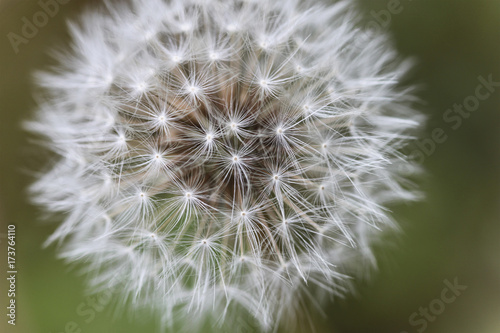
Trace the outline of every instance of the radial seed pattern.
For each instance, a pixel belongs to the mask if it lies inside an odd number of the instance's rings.
[[[227,310],[238,306],[247,309],[266,329],[275,327],[281,317],[298,307],[304,295],[318,288],[334,295],[345,293],[347,275],[373,260],[369,245],[381,229],[393,226],[386,205],[395,200],[413,198],[398,170],[410,170],[406,157],[399,152],[409,137],[409,130],[417,125],[418,114],[409,107],[412,95],[397,86],[408,65],[398,61],[386,37],[355,28],[356,14],[347,0],[328,6],[316,1],[281,0],[277,1],[141,0],[108,6],[106,10],[85,12],[79,24],[71,24],[73,40],[72,51],[55,53],[60,64],[55,70],[38,74],[44,94],[36,119],[28,124],[29,129],[45,137],[47,146],[61,158],[32,187],[36,202],[52,212],[65,213],[65,220],[48,241],[61,243],[61,255],[71,261],[85,261],[94,288],[120,287],[133,305],[155,309],[167,323],[178,314],[206,314],[223,319]]]

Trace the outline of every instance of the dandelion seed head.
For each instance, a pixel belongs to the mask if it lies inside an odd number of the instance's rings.
[[[189,322],[200,325],[208,318],[231,325],[232,311],[245,311],[267,332],[292,319],[303,300],[322,294],[340,296],[350,289],[350,276],[357,276],[375,261],[371,248],[381,232],[395,227],[387,207],[397,201],[417,199],[407,175],[416,170],[402,151],[422,118],[413,108],[410,90],[399,85],[409,66],[397,57],[387,36],[373,32],[360,46],[357,34],[369,33],[358,28],[358,13],[352,0],[339,0],[334,3],[308,0],[130,0],[83,13],[80,24],[71,24],[72,44],[66,54],[58,53],[59,69],[36,74],[43,97],[34,119],[25,126],[44,139],[44,144],[59,158],[31,187],[34,203],[66,218],[47,242],[59,242],[64,259],[86,263],[91,287],[120,289],[132,307],[153,310],[164,323],[189,318]]]

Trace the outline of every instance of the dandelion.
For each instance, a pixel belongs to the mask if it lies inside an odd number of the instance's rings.
[[[45,139],[43,144],[59,158],[31,187],[34,201],[53,213],[63,213],[65,219],[47,242],[58,242],[61,256],[72,262],[85,262],[91,286],[97,291],[110,288],[123,291],[123,298],[134,307],[154,310],[167,326],[185,317],[192,323],[202,323],[208,318],[228,325],[238,311],[246,311],[264,331],[275,329],[285,318],[289,323],[307,299],[318,299],[317,295],[341,296],[349,290],[350,278],[374,262],[371,248],[381,231],[395,227],[387,207],[395,200],[416,198],[401,170],[412,171],[410,161],[401,151],[419,122],[419,114],[410,107],[414,96],[399,84],[409,65],[398,60],[387,37],[378,33],[361,31],[356,25],[358,15],[350,1],[342,0],[329,5],[316,1],[282,0],[136,0],[125,3],[108,3],[101,11],[89,10],[82,15],[80,24],[70,24],[73,39],[70,51],[55,54],[60,65],[54,71],[37,74],[43,96],[35,119],[27,123],[27,128]],[[361,45],[356,42],[357,36],[372,36]]]

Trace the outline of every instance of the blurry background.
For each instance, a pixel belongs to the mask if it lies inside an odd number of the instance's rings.
[[[312,318],[318,325],[318,333],[409,333],[418,332],[439,333],[500,333],[500,86],[454,129],[443,117],[447,110],[475,95],[480,76],[500,83],[500,0],[359,0],[368,26],[386,30],[394,36],[397,48],[404,55],[414,57],[418,63],[410,79],[421,87],[419,94],[430,120],[421,140],[431,151],[414,146],[407,151],[420,155],[428,175],[420,182],[427,199],[423,202],[398,208],[395,213],[405,232],[398,239],[388,238],[380,252],[379,272],[366,281],[358,281],[358,294],[325,307],[326,318],[319,316]],[[44,161],[29,143],[19,124],[34,110],[31,77],[32,71],[51,64],[46,52],[51,46],[67,39],[65,20],[76,17],[83,7],[93,1],[74,0],[60,6],[60,11],[24,43],[19,44],[17,53],[8,38],[10,31],[20,35],[24,16],[30,20],[42,9],[36,0],[0,0],[0,260],[2,269],[0,287],[2,314],[0,332],[31,333],[89,332],[98,333],[156,332],[153,320],[145,314],[141,321],[122,315],[113,316],[111,309],[95,313],[95,317],[87,323],[75,310],[88,303],[83,278],[55,258],[54,248],[42,249],[42,243],[55,227],[39,222],[40,212],[27,202],[26,188],[30,181],[30,170],[37,170]],[[17,326],[6,325],[7,287],[5,280],[6,250],[5,237],[8,223],[17,226]],[[453,284],[455,279],[468,288],[441,312],[438,302],[447,280]],[[409,316],[430,304],[441,314],[422,322],[422,316],[415,317],[416,323],[410,324]],[[438,127],[444,131],[446,139],[431,145],[432,131]]]

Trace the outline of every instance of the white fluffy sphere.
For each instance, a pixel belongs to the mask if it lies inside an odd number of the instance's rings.
[[[223,321],[235,317],[226,315],[235,309],[246,309],[264,329],[274,329],[284,316],[289,322],[305,296],[317,293],[338,296],[346,291],[348,277],[374,261],[370,246],[381,230],[394,226],[386,205],[395,200],[415,198],[399,171],[412,169],[401,150],[418,124],[419,113],[411,109],[412,91],[398,86],[409,65],[399,61],[386,36],[357,28],[357,14],[348,0],[329,5],[316,1],[268,0],[134,0],[83,13],[80,24],[71,24],[72,42],[70,51],[55,53],[60,65],[53,70],[37,75],[45,97],[28,129],[44,137],[44,144],[60,158],[32,187],[35,202],[55,213],[64,213],[65,219],[48,242],[59,241],[62,256],[72,262],[85,262],[91,283],[96,290],[110,288],[123,290],[123,297],[136,306],[155,310],[167,324],[184,316],[197,323],[208,317]]]

